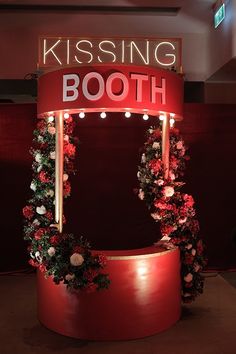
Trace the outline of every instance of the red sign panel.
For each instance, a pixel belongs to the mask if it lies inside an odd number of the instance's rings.
[[[95,66],[73,67],[51,72],[41,76],[39,80],[38,105],[38,114],[41,115],[50,112],[70,110],[71,112],[90,111],[127,111],[138,113],[146,113],[152,115],[157,115],[164,112],[174,114],[176,119],[181,119],[182,115],[183,97],[183,81],[180,76],[168,70],[140,66],[106,65],[99,65]]]

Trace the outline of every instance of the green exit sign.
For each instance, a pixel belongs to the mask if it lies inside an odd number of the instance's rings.
[[[216,11],[214,14],[214,26],[216,29],[223,20],[224,20],[225,16],[225,4],[223,3]]]

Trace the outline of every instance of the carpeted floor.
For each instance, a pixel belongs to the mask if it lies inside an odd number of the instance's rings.
[[[205,293],[193,304],[183,307],[182,318],[178,323],[168,330],[153,336],[138,340],[114,342],[87,342],[61,336],[48,330],[39,324],[36,313],[35,275],[1,276],[0,281],[0,307],[0,354],[50,354],[54,353],[75,354],[160,354],[236,354],[236,289],[220,275],[208,273],[206,277]],[[236,273],[232,273],[229,277],[235,283]]]

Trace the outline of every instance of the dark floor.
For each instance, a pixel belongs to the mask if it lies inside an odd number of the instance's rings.
[[[37,320],[35,275],[31,274],[0,277],[1,305],[0,328],[0,354],[51,354],[55,353],[72,354],[169,354],[235,354],[236,318],[236,289],[229,284],[236,284],[236,273],[223,273],[223,277],[216,273],[207,273],[205,291],[192,305],[184,306],[181,319],[172,327],[166,331],[153,336],[137,340],[105,342],[99,342],[83,341],[62,336],[50,331],[41,325]]]

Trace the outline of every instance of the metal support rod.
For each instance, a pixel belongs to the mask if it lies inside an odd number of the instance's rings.
[[[170,143],[169,138],[170,124],[170,120],[169,115],[165,115],[164,120],[163,118],[162,133],[162,160],[164,167],[164,178],[167,179],[168,179],[169,175],[169,157]]]
[[[64,169],[63,162],[64,164],[63,143],[64,138],[63,133],[63,129],[64,123],[63,112],[59,112],[55,117],[56,135],[56,139],[55,162],[55,218],[56,226],[61,234],[63,227],[63,175]]]

